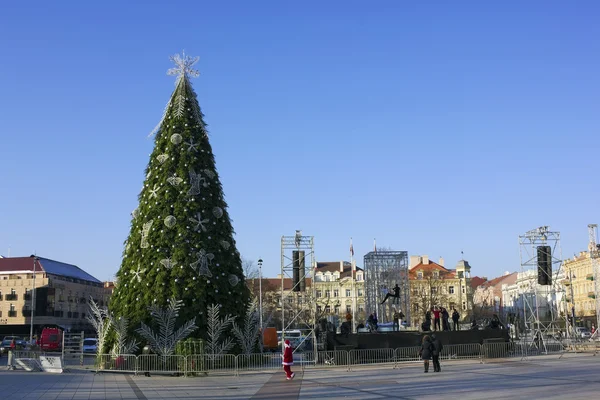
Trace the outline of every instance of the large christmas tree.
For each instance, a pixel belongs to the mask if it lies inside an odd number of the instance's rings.
[[[169,70],[168,74],[177,76],[176,87],[165,109],[162,120],[155,129],[155,146],[146,170],[146,177],[139,198],[139,206],[132,214],[131,230],[125,245],[122,263],[117,275],[117,287],[111,299],[109,309],[115,316],[126,317],[132,330],[139,328],[141,322],[149,323],[151,319],[148,309],[154,304],[165,308],[170,299],[182,300],[183,304],[179,312],[179,323],[195,318],[198,329],[193,336],[204,336],[206,331],[207,308],[214,304],[220,305],[222,315],[231,314],[241,323],[249,297],[249,292],[245,283],[240,255],[236,248],[232,227],[204,121],[190,78],[198,76],[198,72],[192,68],[198,59],[184,55],[171,57],[177,66]]]

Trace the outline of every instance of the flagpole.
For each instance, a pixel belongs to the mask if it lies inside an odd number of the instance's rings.
[[[351,257],[350,261],[351,261],[352,286],[352,332],[356,334],[356,289],[355,285],[356,275],[356,271],[354,259],[354,252],[353,245],[351,237],[350,253]]]

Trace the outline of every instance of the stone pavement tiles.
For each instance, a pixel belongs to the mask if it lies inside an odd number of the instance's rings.
[[[186,378],[154,375],[150,377],[106,373],[102,374],[80,371],[62,374],[32,373],[21,371],[0,371],[0,400],[35,399],[47,400],[64,399],[72,400],[129,399],[133,400],[178,399],[199,400],[222,399],[284,400],[291,399],[361,399],[434,399],[445,398],[494,400],[499,399],[587,399],[596,398],[600,392],[600,357],[569,354],[559,360],[557,356],[542,356],[523,361],[518,360],[481,364],[475,361],[455,361],[442,363],[442,373],[423,373],[421,362],[404,364],[394,370],[392,366],[354,367],[351,373],[342,368],[296,370],[296,379],[286,382],[284,372],[242,374],[238,377],[209,375],[205,377]]]

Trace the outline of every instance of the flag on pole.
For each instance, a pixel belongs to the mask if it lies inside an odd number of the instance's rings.
[[[350,249],[351,259],[354,255],[354,251],[353,246],[352,239],[351,237]]]
[[[377,253],[376,240],[375,238],[374,241],[374,252]]]

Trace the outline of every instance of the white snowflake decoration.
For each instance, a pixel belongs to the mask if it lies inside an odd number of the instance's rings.
[[[161,154],[157,156],[157,160],[162,164],[166,161],[167,161],[169,157],[168,154]]]
[[[147,248],[149,247],[148,236],[149,233],[151,228],[154,221],[150,220],[143,225],[142,231],[142,235],[140,247],[143,248]]]
[[[184,51],[181,56],[178,54],[170,57],[170,60],[175,63],[176,67],[169,69],[167,73],[169,75],[177,75],[177,81],[178,81],[185,77],[199,77],[199,71],[192,68],[198,61],[200,57],[194,57],[186,56]]]
[[[193,151],[196,152],[198,151],[197,148],[199,144],[193,142],[193,139],[191,139],[189,140],[191,141],[183,143],[188,147],[187,151],[189,152]]]
[[[216,176],[214,172],[208,169],[204,169],[203,171],[206,176],[210,179],[212,179]]]
[[[138,264],[138,266],[136,270],[131,270],[132,280],[132,281],[136,279],[137,279],[138,282],[141,282],[141,274],[145,273],[146,272],[146,268],[142,269],[141,268]]]
[[[138,217],[139,213],[139,209],[137,208],[135,209],[131,212],[131,215],[134,220],[135,219]]]
[[[152,190],[150,190],[150,194],[149,197],[152,198],[156,198],[157,196],[158,191],[160,190],[160,186],[156,184],[155,184]]]
[[[198,231],[202,230],[203,232],[207,232],[207,228],[203,225],[209,222],[209,220],[207,219],[202,219],[201,213],[197,212],[196,214],[196,218],[189,218],[189,221],[193,223],[195,226],[194,225],[194,230]]]
[[[228,250],[230,247],[230,243],[224,240],[223,239],[220,243],[222,247],[226,250]]]

